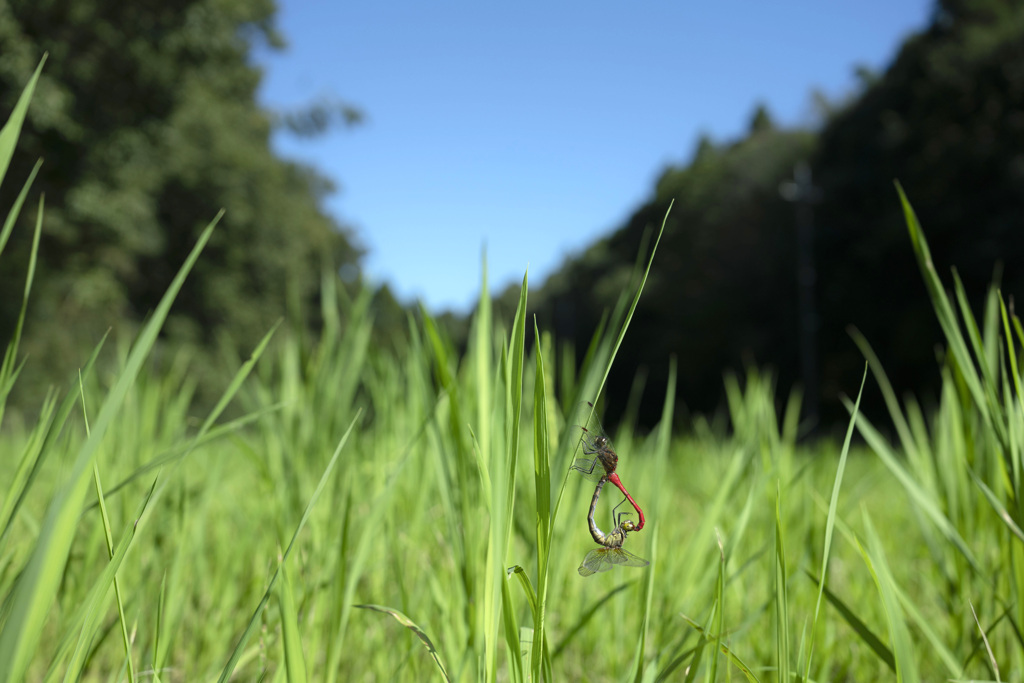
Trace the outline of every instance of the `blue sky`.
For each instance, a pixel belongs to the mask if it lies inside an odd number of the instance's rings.
[[[837,99],[855,89],[854,67],[885,68],[906,36],[926,27],[932,0],[806,0],[626,3],[620,1],[487,3],[457,1],[344,3],[321,0],[279,0],[278,26],[290,44],[285,51],[256,55],[266,74],[259,98],[265,106],[286,111],[323,98],[341,99],[364,111],[365,123],[306,141],[278,133],[273,142],[279,154],[313,165],[339,185],[340,191],[327,200],[326,209],[353,229],[368,253],[363,267],[373,283],[387,282],[403,302],[421,298],[430,309],[468,311],[479,292],[482,247],[486,245],[491,291],[521,280],[528,266],[531,284],[540,284],[565,258],[621,224],[648,195],[666,165],[687,163],[702,132],[723,143],[743,135],[756,105],[763,102],[781,125],[814,124],[813,88]]]

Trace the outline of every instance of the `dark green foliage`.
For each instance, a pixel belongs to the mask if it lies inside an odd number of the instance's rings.
[[[862,94],[830,113],[821,133],[779,130],[762,106],[753,113],[749,135],[734,144],[716,146],[704,135],[689,166],[669,168],[659,181],[653,198],[615,233],[570,262],[539,292],[541,315],[562,338],[587,339],[628,279],[643,232],[657,221],[671,197],[677,200],[657,263],[609,388],[609,410],[614,413],[623,406],[638,368],[648,367],[651,378],[664,377],[670,354],[702,361],[680,365],[679,390],[691,409],[710,410],[720,403],[721,370],[751,363],[774,365],[783,388],[799,378],[796,211],[779,195],[779,183],[792,177],[794,163],[809,158],[822,199],[814,208],[818,330],[825,418],[846,419],[835,398],[858,383],[864,358],[847,334],[853,324],[868,338],[899,387],[924,391],[939,386],[932,359],[919,354],[940,340],[912,252],[906,245],[903,218],[892,182],[899,178],[928,230],[939,272],[957,265],[967,291],[981,294],[1004,263],[1002,287],[1008,298],[1024,288],[1024,140],[1024,3],[1008,0],[944,0],[937,5],[932,27],[907,41],[894,63],[880,74],[861,73]],[[878,395],[869,391],[864,400],[868,412],[879,405]],[[660,387],[649,386],[646,394],[657,397]]]
[[[1024,294],[1024,271],[1020,267],[1024,249],[1024,4],[1007,0],[947,0],[940,2],[932,28],[907,42],[887,72],[850,108],[835,118],[823,131],[814,167],[825,198],[816,217],[821,227],[818,257],[823,265],[820,293],[826,391],[834,394],[860,372],[861,354],[847,342],[846,325],[855,324],[876,348],[883,364],[890,369],[895,385],[902,387],[936,386],[938,377],[918,349],[936,344],[941,337],[928,308],[917,265],[905,243],[902,212],[891,183],[900,180],[928,232],[936,269],[945,274],[955,264],[967,291],[979,296],[1005,264],[1001,285],[1005,295]]]
[[[60,369],[80,363],[82,343],[89,348],[107,326],[141,320],[154,307],[201,230],[222,207],[228,213],[178,300],[166,332],[174,340],[207,344],[223,331],[247,347],[285,313],[286,299],[302,303],[302,311],[316,313],[321,271],[357,265],[359,253],[348,234],[323,213],[318,204],[331,185],[309,169],[273,157],[268,144],[272,119],[254,103],[261,72],[248,62],[252,46],[282,44],[273,27],[274,2],[233,0],[162,3],[13,1],[0,8],[0,112],[8,112],[44,51],[49,55],[0,204],[9,207],[12,193],[39,157],[46,159],[34,188],[47,198],[36,300],[24,349]],[[1,291],[18,291],[31,230],[15,229],[0,280]],[[0,339],[8,336],[17,310],[14,298],[0,298]]]

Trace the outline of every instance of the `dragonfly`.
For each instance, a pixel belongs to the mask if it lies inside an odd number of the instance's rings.
[[[608,570],[617,565],[640,567],[647,566],[649,562],[621,548],[629,532],[638,530],[631,520],[622,521],[622,517],[630,513],[621,513],[617,516],[615,529],[606,534],[599,529],[594,519],[595,512],[601,491],[608,477],[602,477],[597,483],[588,516],[588,523],[592,537],[601,547],[590,551],[585,557],[578,569],[578,573],[584,577]]]
[[[640,531],[645,525],[644,513],[622,483],[616,471],[618,458],[607,435],[603,430],[594,412],[594,405],[589,401],[580,404],[576,411],[577,427],[582,431],[580,436],[583,453],[589,457],[577,458],[571,467],[590,481],[598,481],[604,477],[617,487],[625,496],[637,512],[639,523],[631,530]]]

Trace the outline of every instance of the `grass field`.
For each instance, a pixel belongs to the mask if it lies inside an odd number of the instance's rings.
[[[641,436],[627,418],[614,435],[622,477],[647,513],[647,527],[629,538],[626,548],[652,563],[581,578],[575,568],[594,545],[585,525],[593,484],[567,472],[579,438],[565,418],[579,401],[598,396],[644,279],[643,271],[593,341],[582,369],[560,361],[571,355],[525,317],[526,282],[515,319],[494,320],[486,297],[476,310],[469,353],[458,357],[428,316],[409,321],[410,347],[399,355],[372,346],[369,293],[350,300],[325,277],[324,335],[313,344],[285,327],[269,331],[248,359],[225,358],[224,396],[207,416],[191,414],[195,384],[187,355],[153,358],[158,333],[182,279],[133,338],[114,335],[31,416],[0,415],[0,681],[113,680],[621,680],[1021,680],[1024,675],[1021,458],[1024,430],[1019,361],[1024,332],[994,291],[977,323],[956,280],[951,299],[933,272],[921,230],[904,199],[912,245],[948,341],[941,403],[933,415],[895,396],[865,339],[858,339],[892,411],[878,431],[860,415],[854,430],[863,446],[826,442],[796,446],[798,397],[777,397],[770,376],[751,369],[743,378],[727,378],[730,429],[697,417],[685,436],[672,433],[674,375],[659,427]],[[0,367],[0,412],[11,387],[42,358],[18,364],[19,328]],[[6,168],[24,112],[19,108],[0,134],[0,166]],[[599,511],[603,529],[618,498],[606,490]],[[96,370],[102,353],[120,359],[117,373]],[[212,223],[179,276],[184,279],[210,233]],[[859,387],[849,387],[853,415]]]

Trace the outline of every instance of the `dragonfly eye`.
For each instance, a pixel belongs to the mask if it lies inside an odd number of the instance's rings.
[[[634,531],[636,527],[634,523],[630,520],[626,520],[625,522],[622,522],[621,527],[623,531],[630,532]]]

